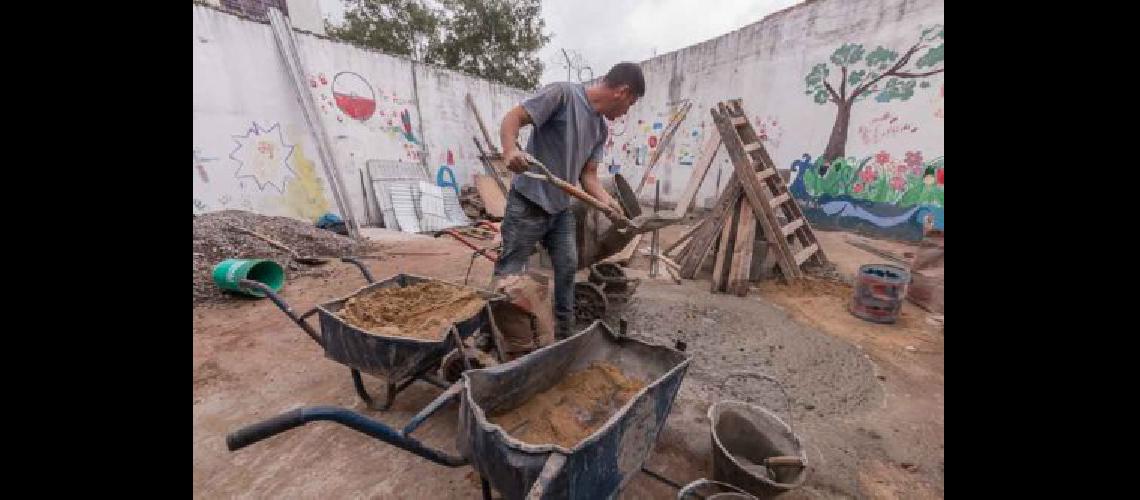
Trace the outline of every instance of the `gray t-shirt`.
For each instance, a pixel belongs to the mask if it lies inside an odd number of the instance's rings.
[[[578,184],[584,166],[589,159],[601,163],[603,147],[607,138],[608,129],[602,115],[594,110],[587,100],[584,85],[577,83],[559,82],[548,85],[523,102],[522,106],[529,115],[534,125],[526,150],[544,164],[555,175],[572,184]],[[524,175],[516,175],[512,185],[515,190],[544,209],[550,215],[570,207],[570,196],[560,189],[544,180],[530,178]],[[530,172],[542,173],[535,167],[531,167]]]

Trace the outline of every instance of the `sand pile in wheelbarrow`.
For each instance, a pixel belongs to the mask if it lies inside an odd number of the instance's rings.
[[[253,236],[234,230],[231,225],[254,231],[292,248],[301,256],[338,257],[363,254],[371,250],[366,244],[318,227],[312,223],[287,217],[264,216],[241,210],[227,210],[193,216],[193,269],[193,304],[220,301],[225,297],[214,284],[211,275],[213,267],[225,259],[234,258],[262,258],[274,260],[285,268],[287,280],[301,276],[319,276],[330,271],[332,266],[311,266],[295,262],[290,254]]]
[[[427,281],[404,287],[381,288],[362,293],[347,300],[339,316],[350,324],[364,331],[381,335],[413,338],[427,340],[440,340],[446,332],[444,328],[453,323],[468,319],[480,311],[487,302],[474,291],[447,283],[435,281]]]
[[[595,361],[587,369],[569,374],[555,386],[535,396],[519,407],[490,417],[490,421],[500,426],[516,439],[536,445],[555,444],[570,448],[597,430],[623,405],[645,386],[646,382],[625,375],[617,366],[605,361]]]

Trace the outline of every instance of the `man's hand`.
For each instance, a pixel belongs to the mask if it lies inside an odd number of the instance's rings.
[[[617,214],[625,216],[624,209],[618,201],[611,197],[605,201],[606,205],[613,209]]]
[[[525,153],[517,148],[510,148],[510,150],[505,152],[504,160],[507,168],[514,173],[522,173],[528,170],[529,164]]]

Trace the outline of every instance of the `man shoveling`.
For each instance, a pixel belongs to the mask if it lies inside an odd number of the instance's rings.
[[[632,63],[618,63],[599,82],[587,87],[580,83],[562,82],[549,85],[508,112],[501,123],[500,136],[505,163],[510,170],[521,174],[531,168],[531,160],[537,160],[547,167],[551,175],[571,185],[581,182],[582,190],[614,213],[621,214],[622,208],[603,188],[597,174],[608,132],[605,119],[613,120],[625,115],[629,109],[645,92],[644,77],[639,67]],[[554,270],[554,309],[556,321],[555,335],[559,339],[569,336],[574,328],[574,279],[577,263],[574,216],[570,209],[570,196],[561,188],[545,178],[546,173],[536,168],[543,178],[517,174],[512,183],[501,228],[503,251],[493,270],[496,278],[521,273],[536,243],[541,242],[550,256]],[[528,124],[534,126],[525,153],[516,146],[519,129]]]

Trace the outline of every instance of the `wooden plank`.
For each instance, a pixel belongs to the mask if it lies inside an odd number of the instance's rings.
[[[740,183],[736,181],[735,173],[733,173],[713,210],[706,218],[707,222],[691,238],[688,251],[680,263],[682,267],[682,278],[693,279],[716,239],[729,212],[729,210],[741,196],[741,190]]]
[[[658,257],[662,263],[666,264],[667,268],[671,268],[678,271],[680,270],[680,266],[674,261],[666,256],[663,255]]]
[[[712,109],[713,119],[721,133],[722,139],[729,154],[737,177],[745,181],[740,182],[745,197],[762,227],[767,240],[774,242],[780,268],[789,279],[799,278],[803,274],[793,260],[793,255],[787,241],[778,232],[779,224],[773,212],[769,210],[768,189],[756,180],[753,165],[742,148],[740,135],[731,124],[727,106],[723,103],[718,103],[718,109]],[[744,127],[750,131],[751,126]]]
[[[735,229],[736,221],[734,216],[738,214],[740,206],[745,203],[742,199],[735,204],[732,213],[733,217],[726,217],[725,223],[721,232],[717,251],[717,255],[714,266],[711,288],[712,293],[723,291],[727,280],[728,266],[727,260],[731,259],[732,255],[730,251],[733,245],[732,236]]]
[[[663,152],[671,142],[673,136],[685,118],[691,106],[691,102],[686,102],[671,118],[669,123],[659,139],[657,146],[650,157],[645,171],[642,177],[634,191],[635,196],[640,194],[646,184],[651,172],[660,158]]]
[[[482,200],[487,213],[493,217],[501,219],[505,213],[506,200],[499,186],[491,176],[485,175],[475,174],[475,187]]]
[[[804,219],[800,218],[792,222],[785,226],[781,230],[785,237],[790,235],[794,232],[799,228],[804,225]]]
[[[683,193],[679,198],[673,212],[674,216],[681,216],[687,213],[704,179],[712,164],[721,143],[721,139],[718,130],[712,129],[703,146]]]
[[[796,254],[795,261],[797,266],[801,265],[817,251],[819,250],[819,244],[814,243]]]
[[[677,239],[662,251],[662,254],[668,254],[685,242],[705,223],[705,219],[697,222],[694,226],[690,228]]]
[[[743,149],[748,153],[759,150],[763,146],[758,142],[751,142],[743,144]]]
[[[784,193],[774,198],[769,202],[771,207],[775,208],[786,202],[791,199],[790,193],[784,191]]]
[[[756,176],[757,180],[762,181],[772,176],[776,173],[775,169],[766,169],[758,172]]]
[[[745,125],[749,123],[745,116],[735,116],[731,117],[731,121],[732,125],[737,127]]]
[[[478,156],[483,166],[486,175],[493,179],[500,190],[504,200],[509,191],[507,184],[503,180],[499,170],[496,167],[489,156],[485,152],[481,143],[477,138],[472,137],[479,155]]]
[[[465,102],[472,113],[482,134],[488,149],[493,153],[498,153],[498,150],[493,142],[486,126],[475,104],[473,99],[468,92],[465,96]]]
[[[750,286],[749,278],[752,262],[756,225],[756,220],[750,207],[744,206],[746,203],[742,201],[742,205],[739,211],[738,222],[736,230],[736,240],[733,251],[732,264],[727,291],[743,297],[747,294]]]
[[[846,242],[851,245],[871,253],[890,260],[895,261],[907,267],[911,266],[909,260],[902,257],[892,252],[874,246],[866,242],[854,239],[848,236],[844,238]]]

